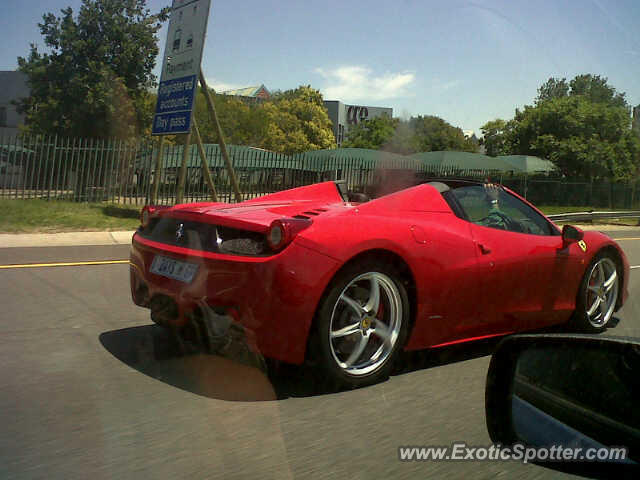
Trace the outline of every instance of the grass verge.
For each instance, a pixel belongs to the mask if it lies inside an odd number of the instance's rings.
[[[61,201],[31,200],[17,200],[1,199],[0,204],[0,232],[7,233],[47,233],[73,231],[118,231],[135,230],[139,225],[139,217],[140,207],[125,205],[116,205],[101,203],[84,203]]]
[[[100,203],[85,203],[62,201],[30,200],[18,200],[0,199],[0,233],[47,233],[73,231],[116,231],[135,230],[139,225],[139,213],[141,206],[119,205]],[[553,214],[589,211],[590,207],[577,207],[541,206],[539,210],[548,215]],[[606,223],[637,225],[637,219],[606,220]]]

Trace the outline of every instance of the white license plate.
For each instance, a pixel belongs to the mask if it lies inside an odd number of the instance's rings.
[[[198,266],[199,265],[180,261],[158,255],[156,255],[152,263],[150,271],[155,274],[163,276],[183,282],[190,283],[193,279],[198,270]]]

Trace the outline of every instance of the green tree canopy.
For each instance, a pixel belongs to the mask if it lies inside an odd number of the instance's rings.
[[[346,141],[341,145],[346,147],[378,149],[401,154],[409,154],[418,152],[447,150],[475,152],[477,148],[475,144],[464,137],[462,130],[453,126],[441,118],[434,116],[423,116],[413,117],[407,121],[396,118],[391,118],[385,115],[368,120],[350,128]]]
[[[482,141],[487,155],[492,156],[507,155],[511,153],[510,136],[511,131],[513,128],[513,122],[508,122],[502,119],[495,119],[484,124],[481,128],[483,139]]]
[[[351,148],[382,149],[391,142],[399,125],[400,120],[383,114],[382,116],[373,118],[350,127],[347,138],[342,144],[342,147]]]
[[[564,174],[586,176],[592,178],[628,178],[634,175],[640,160],[637,155],[640,151],[638,139],[633,136],[631,129],[631,120],[627,109],[590,101],[589,97],[578,95],[546,101],[534,107],[526,106],[523,111],[516,114],[512,140],[513,149],[520,154],[534,155],[551,160]]]
[[[633,134],[629,106],[625,99],[625,95],[609,85],[607,79],[597,75],[586,74],[577,76],[569,82],[564,79],[551,78],[539,88],[534,106],[526,105],[522,111],[517,109],[514,119],[507,122],[499,119],[489,122],[482,127],[487,154],[517,154],[534,155],[551,160],[565,175],[577,175],[592,178],[605,178],[620,179],[631,178],[638,174],[640,163],[640,139]]]
[[[560,98],[581,96],[594,103],[602,103],[614,107],[620,107],[629,108],[624,93],[620,93],[613,87],[608,84],[608,79],[599,75],[585,74],[577,76],[569,82],[564,78],[551,78],[540,87],[538,89],[538,94],[535,100],[536,105],[546,101]]]
[[[288,154],[298,153],[310,150],[335,148],[335,140],[332,130],[332,126],[320,92],[308,86],[301,86],[296,89],[286,91],[275,96],[274,101],[264,102],[258,106],[259,115],[264,115],[266,127],[262,141],[261,147],[266,149]]]
[[[569,93],[569,86],[565,78],[560,79],[558,78],[551,78],[537,89],[538,94],[535,100],[536,104],[549,100],[566,97]]]
[[[570,96],[581,96],[593,103],[597,103],[612,107],[619,107],[629,109],[629,105],[626,100],[624,93],[620,93],[613,87],[608,84],[608,79],[598,75],[584,74],[575,77],[570,83]]]
[[[94,137],[125,137],[141,133],[151,124],[149,89],[155,85],[156,78],[152,73],[158,53],[158,39],[156,34],[167,17],[168,9],[153,15],[146,6],[147,0],[83,0],[76,16],[70,6],[62,11],[59,17],[51,13],[43,14],[43,21],[38,25],[48,51],[42,54],[33,43],[27,58],[18,57],[19,69],[27,75],[32,96],[19,101],[18,109],[26,115],[29,130],[38,133],[54,133],[71,136]]]
[[[230,144],[254,146],[282,153],[293,154],[316,149],[335,148],[335,142],[329,118],[320,92],[308,86],[302,86],[298,88],[275,94],[272,99],[261,103],[246,103],[235,97],[224,95],[214,95],[216,110],[226,142]],[[196,98],[196,117],[204,143],[218,143],[217,134],[207,109],[203,92],[199,91]]]
[[[266,133],[267,118],[263,110],[254,105],[247,104],[233,96],[215,94],[213,98],[218,118],[223,131],[225,141],[230,144],[261,147]],[[195,113],[200,132],[204,143],[219,143],[217,133],[207,107],[204,94],[199,88],[195,103]]]
[[[465,138],[461,129],[453,126],[441,118],[434,116],[420,116],[409,119],[409,125],[413,131],[412,144],[414,152],[441,151],[445,150],[474,152],[478,149],[475,144],[469,140]]]

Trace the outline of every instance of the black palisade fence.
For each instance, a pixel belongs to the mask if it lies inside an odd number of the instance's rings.
[[[274,192],[329,180],[345,180],[350,190],[377,196],[435,178],[457,178],[494,181],[505,185],[536,204],[545,205],[640,209],[639,180],[622,182],[568,178],[554,174],[527,174],[489,170],[468,170],[445,166],[428,165],[413,158],[388,160],[381,155],[379,159],[339,156],[339,150],[321,153],[314,152],[286,155],[247,146],[229,146],[228,150],[237,175],[243,199],[250,199]],[[62,200],[85,202],[104,202],[141,205],[149,203],[154,181],[158,179],[158,204],[175,204],[177,179],[183,156],[183,146],[166,144],[163,149],[160,172],[154,172],[159,152],[157,139],[132,140],[69,138],[40,135],[0,136],[0,198]],[[188,151],[184,199],[189,202],[208,201],[211,196],[202,173],[197,147],[193,144]],[[204,145],[205,154],[220,201],[233,203],[235,199],[229,176],[219,148],[214,144]]]

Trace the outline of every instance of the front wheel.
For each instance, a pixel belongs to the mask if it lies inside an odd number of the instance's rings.
[[[596,256],[587,269],[580,288],[577,301],[577,308],[573,319],[574,327],[581,331],[589,333],[598,333],[605,330],[614,313],[618,297],[620,277],[616,260],[606,253]]]
[[[399,353],[406,340],[410,315],[410,310],[407,292],[401,276],[392,265],[366,261],[348,267],[335,278],[320,305],[316,319],[316,337],[320,366],[332,386],[352,388],[379,382],[389,375]]]

